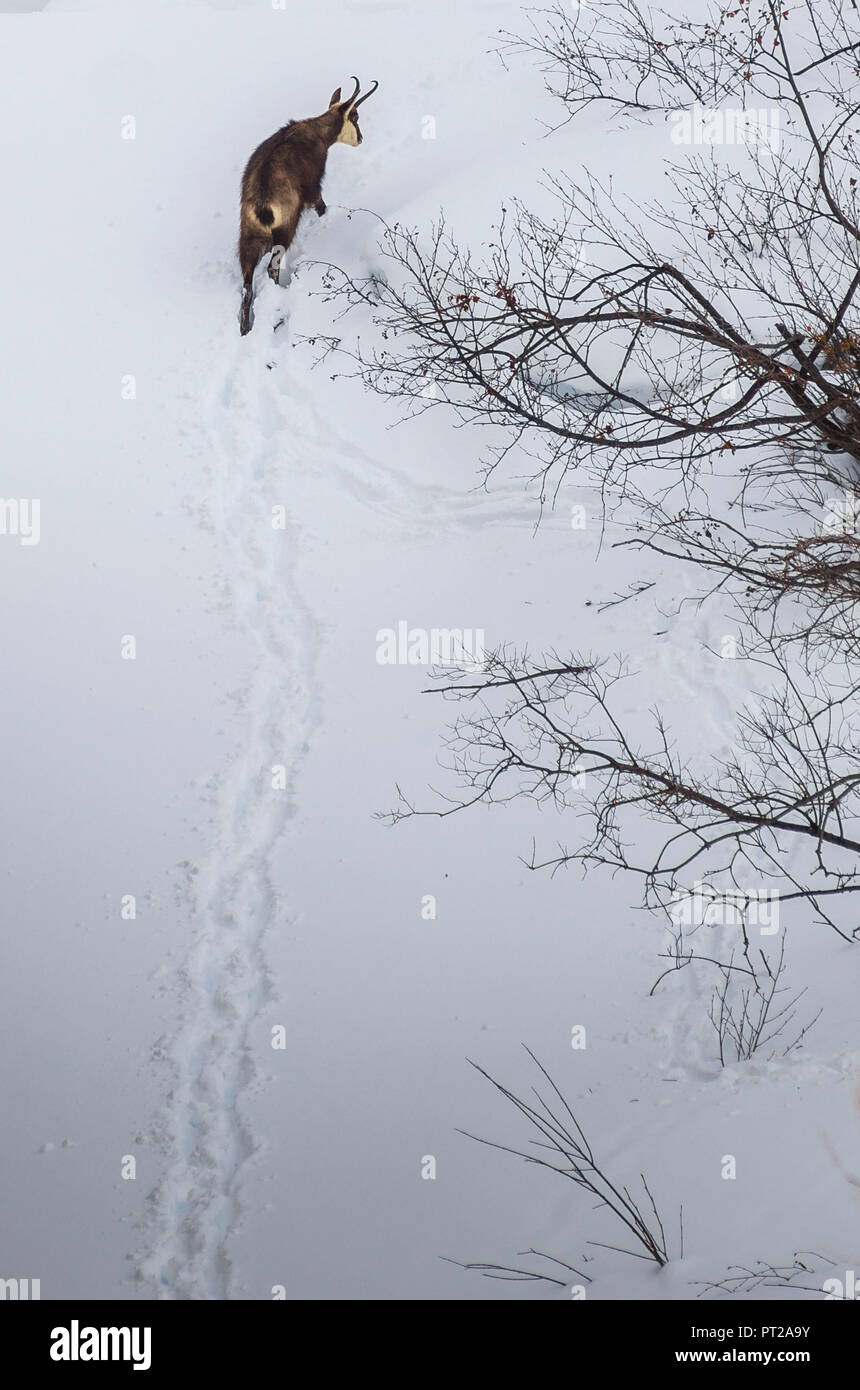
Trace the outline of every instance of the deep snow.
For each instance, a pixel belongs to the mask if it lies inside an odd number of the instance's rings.
[[[679,739],[728,746],[743,676],[705,653],[722,635],[719,612],[680,606],[686,576],[670,575],[670,607],[649,595],[599,614],[629,577],[630,553],[601,549],[595,497],[574,485],[543,522],[516,466],[479,491],[480,438],[435,410],[410,423],[302,345],[303,334],[373,332],[361,315],[334,328],[315,260],[363,271],[375,264],[379,217],[427,226],[442,205],[459,236],[478,245],[512,193],[541,200],[541,169],[591,167],[622,180],[634,198],[654,191],[668,130],[608,131],[599,117],[544,135],[554,111],[527,61],[501,67],[493,34],[522,20],[515,3],[319,0],[295,19],[267,4],[52,3],[44,13],[0,17],[1,170],[11,209],[0,225],[4,343],[1,497],[41,499],[40,544],[0,535],[4,843],[2,1277],[41,1278],[42,1298],[268,1298],[279,1284],[290,1298],[569,1298],[567,1290],[484,1280],[439,1259],[515,1261],[530,1246],[589,1270],[588,1298],[685,1297],[730,1266],[818,1250],[848,1270],[860,1262],[860,1066],[850,949],[831,935],[792,922],[791,968],[823,1018],[795,1058],[719,1070],[707,1048],[705,1007],[685,973],[649,998],[666,929],[637,908],[634,883],[570,871],[549,879],[522,866],[533,836],[548,849],[572,830],[520,804],[466,817],[383,825],[396,783],[418,792],[432,781],[446,707],[424,695],[425,670],[376,663],[376,631],[392,625],[479,628],[494,643],[628,652],[643,675],[628,695],[630,711],[663,702]],[[364,145],[329,156],[326,219],[302,223],[288,289],[263,285],[250,338],[237,335],[236,200],[243,160],[284,119],[316,112],[352,71],[381,86],[363,113]],[[520,1090],[533,1080],[523,1041],[553,1073],[612,1172],[631,1184],[644,1171],[675,1239],[683,1203],[686,1257],[661,1273],[585,1242],[618,1240],[611,1221],[565,1184],[461,1137],[458,1127],[512,1143],[527,1138],[466,1057]],[[590,509],[585,532],[569,525],[575,502]],[[723,1155],[737,1155],[738,1179],[721,1180]],[[584,1052],[569,1046],[574,1024],[589,1030]],[[420,915],[425,894],[437,896],[436,920]],[[438,1163],[434,1182],[420,1176],[425,1155]]]

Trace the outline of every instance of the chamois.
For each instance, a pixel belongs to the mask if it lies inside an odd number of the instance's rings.
[[[335,142],[355,147],[362,142],[357,109],[378,88],[378,81],[359,99],[360,82],[354,77],[355,88],[350,97],[342,102],[340,86],[333,92],[327,110],[319,116],[290,122],[258,146],[248,161],[242,180],[239,245],[238,250],[244,288],[240,318],[240,330],[243,335],[250,331],[254,272],[262,256],[272,250],[267,274],[277,282],[284,251],[291,245],[303,210],[313,208],[321,218],[327,209],[321,191],[328,151]]]

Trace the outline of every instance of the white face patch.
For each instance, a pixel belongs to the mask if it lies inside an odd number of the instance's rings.
[[[341,130],[337,138],[336,143],[343,143],[354,147],[359,144],[359,133],[357,127],[347,116],[344,120]]]

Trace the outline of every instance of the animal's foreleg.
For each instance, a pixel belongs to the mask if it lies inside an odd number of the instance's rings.
[[[313,206],[319,217],[321,217],[327,212],[327,207],[321,195],[316,201]]]

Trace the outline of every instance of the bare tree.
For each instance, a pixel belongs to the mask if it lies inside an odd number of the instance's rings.
[[[550,214],[511,200],[479,249],[463,245],[444,217],[427,233],[397,224],[381,233],[381,268],[362,279],[328,266],[323,293],[345,309],[364,309],[381,332],[381,346],[347,348],[365,385],[416,412],[447,409],[470,427],[486,426],[485,484],[513,458],[528,457],[540,507],[555,503],[570,478],[597,487],[612,543],[677,561],[699,578],[695,601],[727,604],[740,633],[739,653],[765,689],[739,709],[732,754],[718,759],[679,747],[661,711],[632,718],[618,683],[637,678],[623,658],[587,652],[498,649],[482,669],[441,672],[433,688],[458,707],[445,741],[446,784],[428,806],[402,794],[390,817],[455,814],[477,805],[525,797],[563,812],[571,836],[549,853],[532,850],[529,867],[622,870],[640,881],[643,904],[669,920],[668,972],[697,967],[715,972],[710,1012],[720,1062],[744,1061],[762,1049],[794,1050],[815,1020],[794,1025],[802,990],[785,992],[785,937],[773,956],[753,945],[745,909],[761,883],[852,945],[860,938],[855,894],[860,890],[860,657],[857,616],[860,593],[860,207],[857,140],[860,51],[855,0],[743,0],[711,5],[703,19],[678,18],[634,0],[591,0],[587,6],[536,13],[527,34],[503,37],[502,61],[537,60],[565,124],[595,106],[616,122],[663,124],[667,155],[662,195],[643,208],[588,171],[545,175]],[[693,875],[710,904],[738,911],[735,946],[708,948],[683,912]],[[763,1282],[798,1287],[811,1268],[801,1259],[786,1268],[765,1264],[733,1271],[709,1290],[740,1293]],[[637,571],[622,602],[653,586]]]
[[[546,220],[517,203],[505,211],[485,254],[461,247],[443,223],[429,237],[396,225],[382,234],[389,270],[358,281],[329,269],[326,294],[370,307],[384,335],[378,352],[358,351],[359,370],[370,387],[424,410],[442,406],[492,430],[486,467],[490,475],[514,449],[532,456],[542,502],[555,495],[573,468],[598,485],[618,543],[676,560],[700,575],[699,602],[719,593],[738,619],[742,659],[755,664],[770,690],[739,712],[735,756],[711,767],[680,753],[659,711],[649,731],[627,728],[613,706],[614,685],[628,672],[623,660],[554,652],[541,659],[502,649],[479,676],[463,671],[448,681],[447,697],[468,702],[446,745],[459,785],[445,793],[443,814],[482,801],[525,795],[576,812],[583,840],[532,865],[599,864],[639,876],[646,906],[667,909],[691,873],[734,894],[753,878],[778,883],[783,902],[799,899],[849,942],[858,938],[851,897],[858,889],[858,667],[860,391],[860,242],[855,145],[860,48],[840,0],[782,6],[763,0],[713,9],[702,22],[679,20],[630,0],[596,0],[586,8],[539,13],[528,36],[503,40],[503,55],[536,55],[568,121],[596,103],[620,120],[693,121],[690,152],[669,165],[668,198],[637,211],[591,177],[550,179],[559,213]],[[654,854],[640,861],[633,850],[633,821],[643,815],[666,832]],[[731,116],[740,164],[719,158]],[[572,774],[587,774],[588,792],[582,796]],[[417,809],[403,798],[394,818]]]
[[[745,1296],[763,1287],[784,1290],[797,1290],[811,1293],[820,1299],[823,1291],[823,1281],[827,1272],[821,1265],[836,1268],[836,1262],[817,1252],[802,1251],[795,1254],[791,1265],[777,1265],[767,1261],[758,1261],[752,1266],[732,1265],[721,1279],[695,1282],[699,1285],[698,1299],[708,1295]],[[830,1292],[829,1298],[844,1301],[847,1295]],[[818,1283],[808,1282],[817,1277]]]
[[[549,220],[514,202],[481,257],[462,247],[441,222],[426,243],[416,231],[395,225],[382,238],[391,273],[355,280],[334,273],[333,292],[372,306],[390,345],[363,360],[364,377],[375,390],[413,398],[419,410],[444,400],[468,419],[504,426],[509,438],[490,455],[493,468],[515,438],[535,449],[543,487],[557,486],[568,469],[596,459],[607,485],[622,489],[641,466],[658,467],[690,489],[706,462],[730,452],[765,470],[789,446],[795,451],[833,448],[860,459],[858,295],[860,256],[855,129],[858,46],[838,0],[780,5],[768,0],[714,8],[702,23],[673,18],[629,0],[595,0],[586,8],[537,15],[531,35],[504,45],[537,56],[569,119],[598,102],[621,119],[696,119],[689,157],[668,164],[670,196],[640,211],[593,177],[550,177],[559,212]],[[741,167],[730,167],[723,157],[729,136],[742,145]]]
[[[605,1166],[597,1157],[577,1118],[554,1081],[530,1049],[525,1048],[550,1090],[549,1099],[533,1086],[533,1100],[524,1100],[475,1063],[470,1064],[525,1118],[537,1137],[532,1139],[528,1150],[521,1150],[462,1131],[468,1137],[562,1176],[595,1198],[598,1208],[605,1208],[623,1228],[636,1247],[632,1250],[595,1241],[588,1243],[652,1262],[662,1268],[669,1260],[669,1244],[661,1217],[644,1175],[640,1174],[645,1199],[635,1200],[628,1187],[610,1177]],[[477,1270],[491,1277],[519,1278],[564,1283],[556,1276],[498,1265],[470,1264],[462,1267]],[[681,1214],[680,1253],[683,1257],[683,1218]],[[533,1250],[527,1253],[551,1260],[555,1258]],[[588,1279],[572,1266],[564,1265],[582,1278]]]
[[[658,711],[637,735],[627,729],[616,707],[617,686],[633,675],[621,660],[550,655],[537,663],[527,655],[505,650],[487,656],[484,672],[448,670],[432,689],[466,708],[448,728],[443,762],[452,776],[433,804],[418,806],[402,793],[390,814],[393,821],[416,814],[448,816],[480,802],[495,803],[525,796],[575,814],[579,829],[577,842],[540,859],[534,851],[528,865],[556,870],[570,863],[624,870],[641,880],[644,906],[670,912],[692,877],[743,894],[750,881],[778,883],[782,902],[804,899],[820,920],[849,942],[859,936],[849,904],[847,922],[841,922],[836,909],[860,891],[860,767],[856,752],[856,712],[843,710],[839,691],[808,679],[805,692],[777,649],[772,659],[782,687],[739,715],[736,753],[724,762],[680,757]],[[638,856],[632,845],[635,824],[643,817],[658,827],[656,846]],[[788,844],[798,851],[789,863]]]
[[[718,1040],[720,1065],[749,1060],[773,1044],[777,1044],[766,1056],[787,1056],[801,1045],[807,1033],[820,1016],[822,1009],[796,1032],[790,1031],[796,1015],[796,1006],[806,991],[806,986],[793,993],[780,983],[785,969],[785,935],[781,935],[776,959],[773,965],[761,948],[753,958],[745,930],[743,954],[750,966],[749,977],[743,971],[739,977],[734,968],[734,956],[727,965],[719,966],[720,980],[712,995],[709,1016]],[[787,993],[792,995],[787,1001],[782,998]]]
[[[383,271],[356,280],[329,266],[325,294],[348,305],[368,305],[384,337],[380,350],[357,350],[358,369],[369,386],[419,411],[443,407],[491,430],[485,460],[487,477],[513,453],[530,455],[541,502],[555,498],[572,470],[596,485],[626,544],[678,559],[701,572],[704,596],[716,589],[742,597],[746,611],[764,619],[767,644],[798,641],[853,660],[858,654],[855,606],[860,595],[860,491],[855,464],[860,457],[860,232],[856,136],[860,43],[854,38],[857,10],[837,0],[781,4],[763,0],[714,7],[702,22],[679,20],[629,0],[595,0],[585,8],[538,13],[527,37],[505,39],[501,52],[537,57],[568,121],[595,104],[620,120],[672,122],[666,196],[640,209],[584,171],[577,179],[548,176],[558,212],[548,219],[514,201],[481,253],[461,246],[443,221],[426,237],[398,224],[382,232]]]

